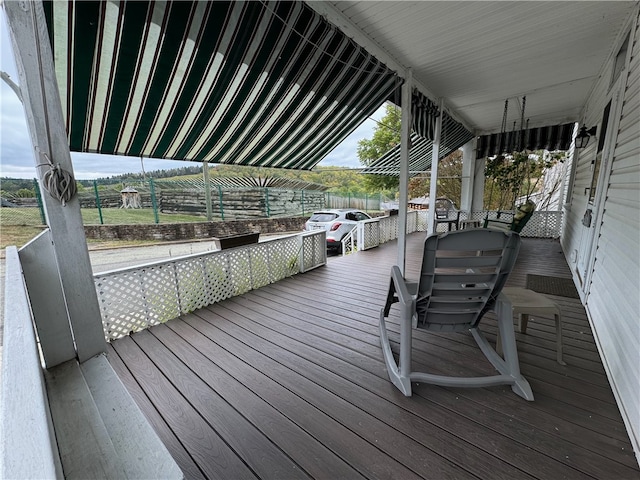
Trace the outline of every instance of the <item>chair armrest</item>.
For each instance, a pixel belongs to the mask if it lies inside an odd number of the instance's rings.
[[[512,221],[504,221],[492,219],[486,219],[484,223],[484,228],[492,228],[506,231],[511,230]]]
[[[396,265],[392,267],[391,275],[392,273],[392,279],[399,302],[405,305],[410,305],[414,301],[417,294],[417,283],[413,282],[406,282],[401,272],[399,267]]]

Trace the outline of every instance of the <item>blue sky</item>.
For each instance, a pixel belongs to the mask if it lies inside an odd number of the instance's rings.
[[[0,80],[0,177],[23,178],[32,178],[36,176],[33,152],[22,105],[12,90],[4,81]],[[71,153],[76,179],[90,179],[134,172],[141,172],[142,166],[139,158],[110,156],[93,154]],[[360,167],[356,152],[358,140],[365,138],[371,138],[376,122],[369,118],[328,155],[319,165],[324,166],[338,166],[354,168]],[[17,72],[13,58],[11,44],[5,19],[4,12],[0,8],[0,70],[7,73],[18,84]],[[196,165],[195,163],[178,161],[145,159],[144,164],[145,171],[182,167],[186,165]],[[385,113],[382,107],[372,116],[379,121]]]

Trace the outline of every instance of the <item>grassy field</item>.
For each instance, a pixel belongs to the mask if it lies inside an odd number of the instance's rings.
[[[0,248],[3,249],[10,245],[22,246],[38,234],[45,228],[42,224],[38,208],[0,208]],[[149,224],[156,223],[152,209],[117,209],[102,209],[104,224]],[[178,214],[159,214],[159,223],[178,223],[207,221],[204,217]],[[100,224],[98,209],[82,209],[83,223],[87,225]],[[118,245],[143,244],[152,242],[127,242],[123,241],[105,242],[88,240],[92,245],[117,243]]]

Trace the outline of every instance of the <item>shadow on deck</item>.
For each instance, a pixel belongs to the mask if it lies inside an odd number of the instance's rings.
[[[555,362],[555,330],[553,318],[531,318],[527,334],[516,333],[522,372],[534,390],[535,402],[526,402],[506,387],[456,389],[419,384],[410,399],[403,396],[387,378],[378,336],[378,314],[387,292],[390,267],[396,260],[396,241],[379,248],[329,260],[325,267],[295,276],[113,342],[109,352],[109,360],[188,478],[310,478],[509,478],[640,478],[638,466],[598,354],[584,309],[577,298],[553,297],[563,311],[566,367]],[[469,334],[439,335],[418,331],[413,338],[422,353],[413,360],[428,364],[434,373],[489,373],[491,369]],[[507,285],[524,287],[527,273],[571,277],[558,241],[523,238],[523,249]],[[407,276],[417,278],[424,233],[409,235],[407,250]],[[481,325],[490,340],[495,341],[496,323],[489,315]],[[398,340],[397,316],[389,325],[392,342]]]

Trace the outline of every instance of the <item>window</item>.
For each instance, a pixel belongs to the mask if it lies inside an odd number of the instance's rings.
[[[627,34],[626,38],[619,50],[615,58],[610,86],[616,82],[624,68],[626,63],[627,54],[630,34]]]

